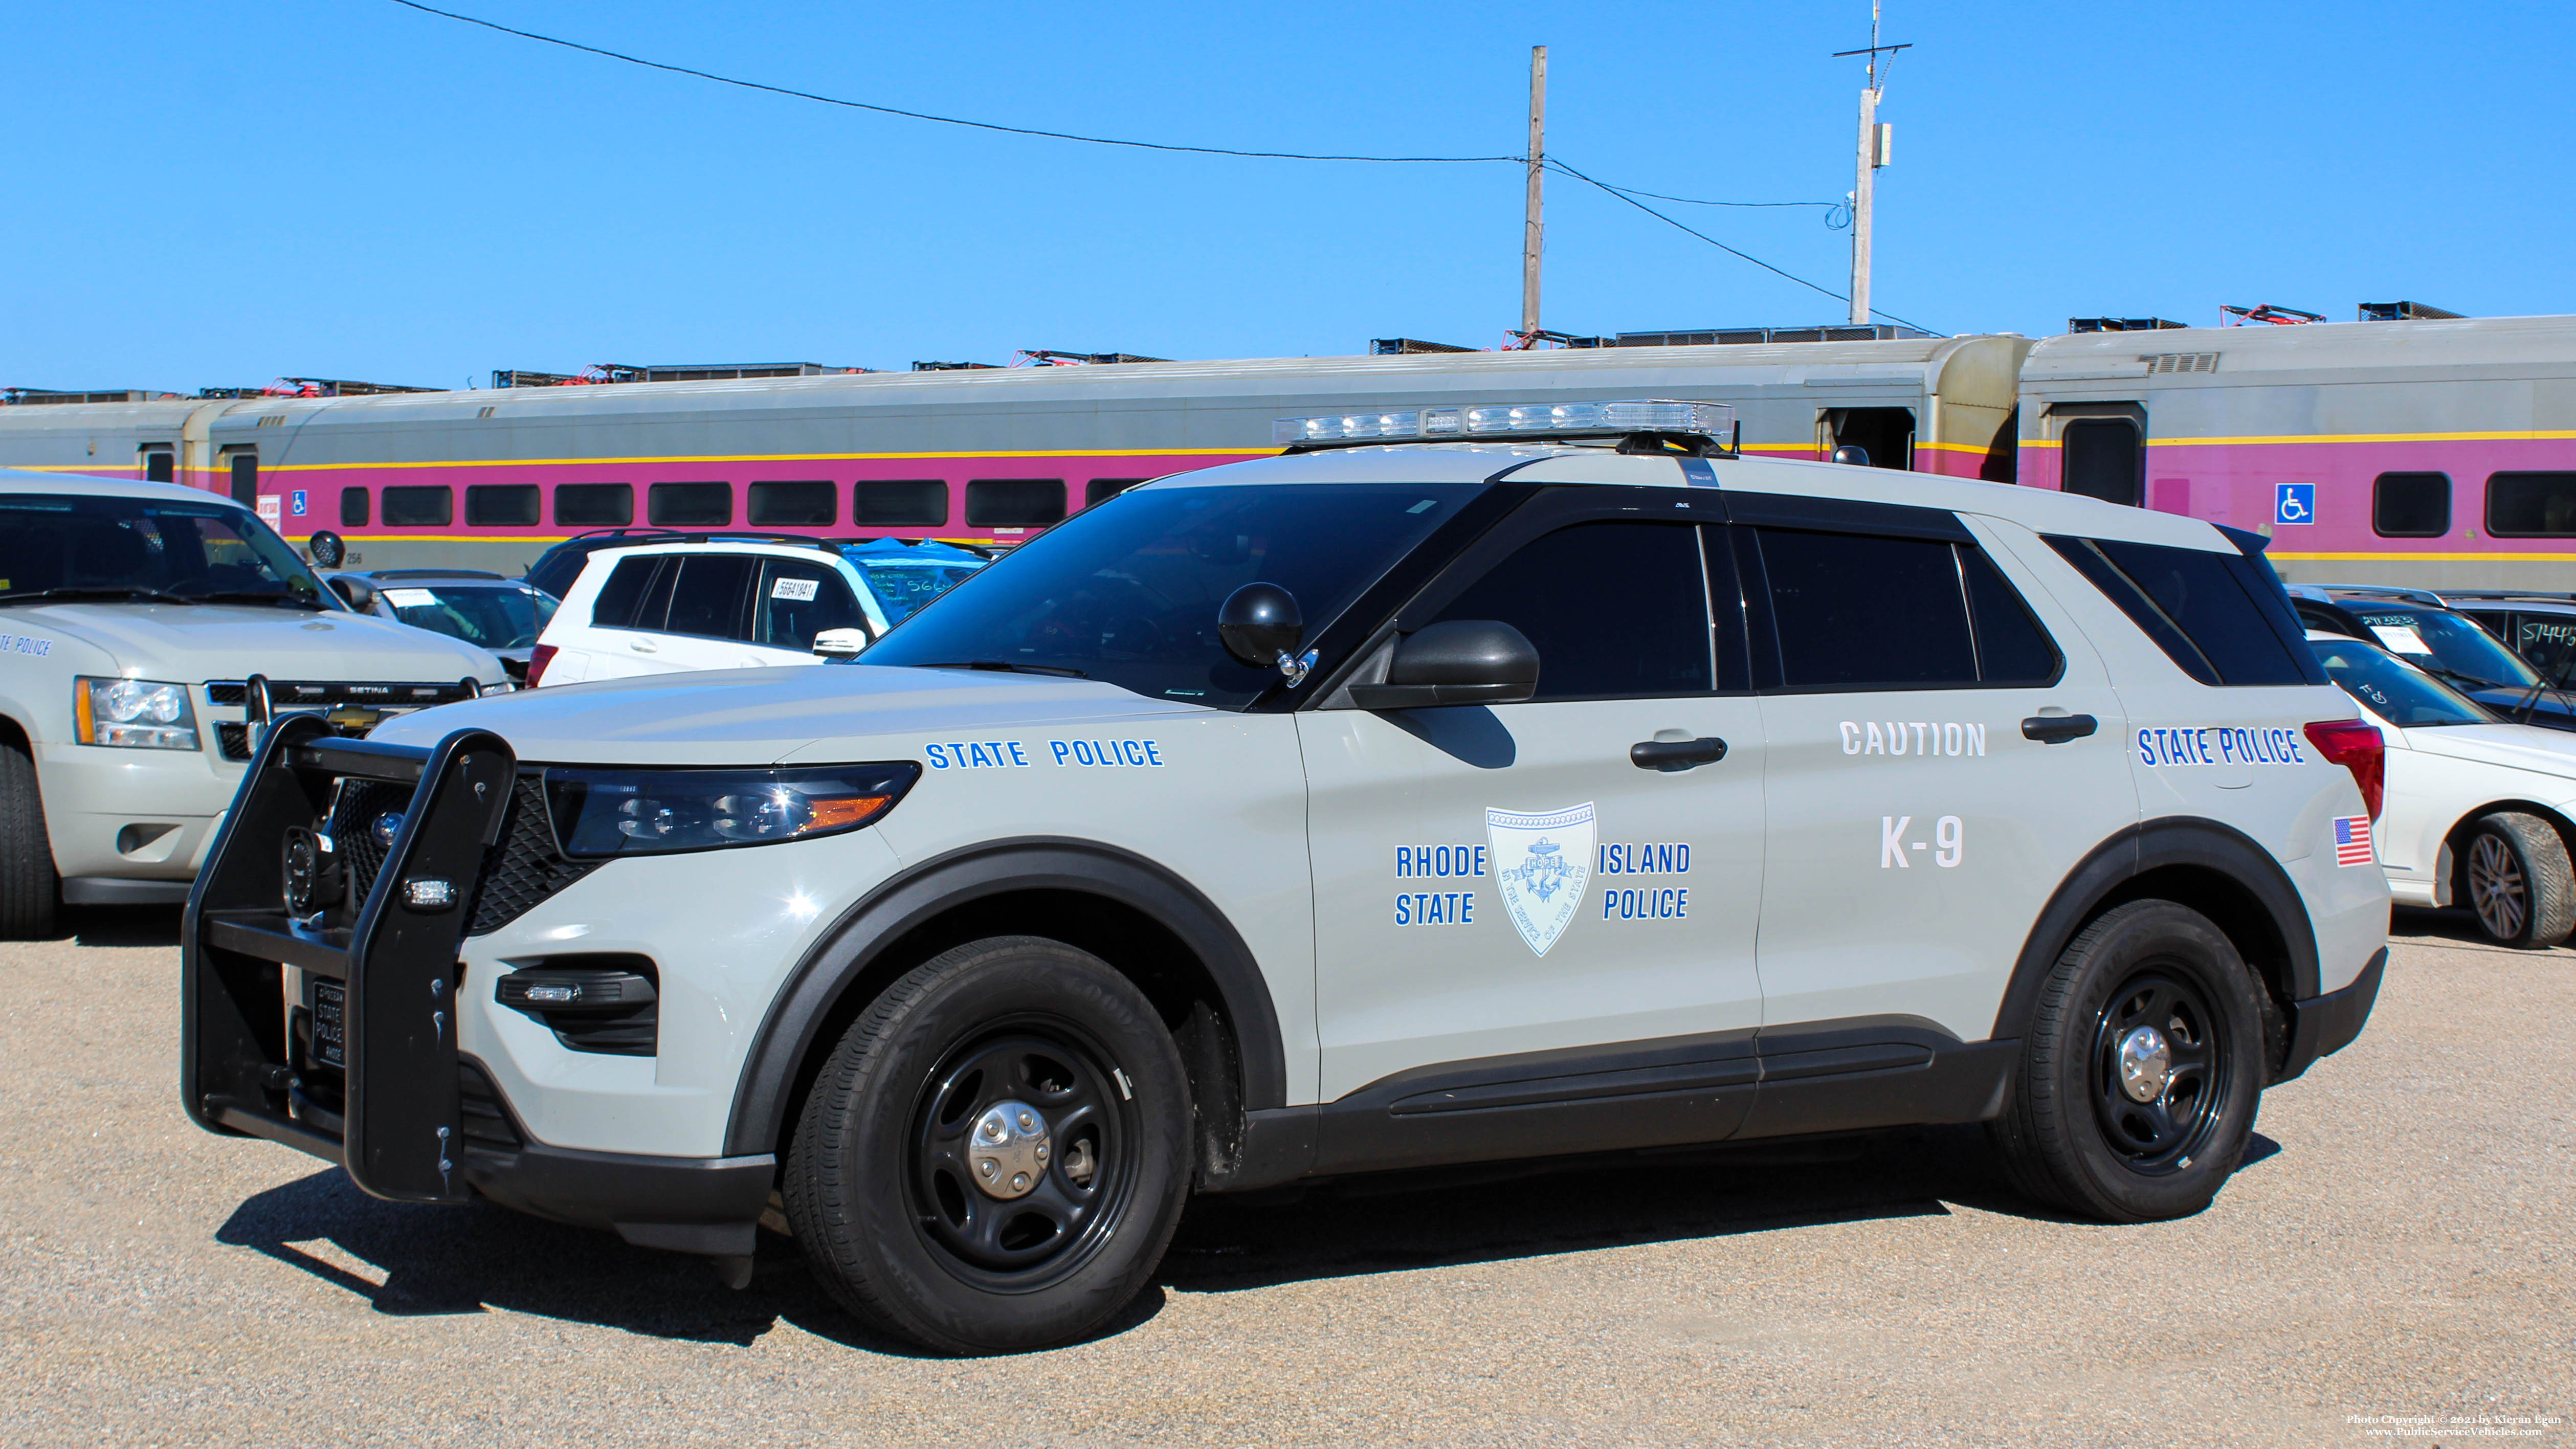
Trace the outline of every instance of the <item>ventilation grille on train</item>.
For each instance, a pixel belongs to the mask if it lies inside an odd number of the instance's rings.
[[[2153,355],[2146,359],[2150,364],[2150,374],[2214,373],[2218,370],[2219,354],[2214,352]]]

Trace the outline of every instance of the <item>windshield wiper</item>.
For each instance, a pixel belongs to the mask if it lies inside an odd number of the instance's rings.
[[[1089,678],[1085,671],[1076,668],[986,659],[928,664],[916,667],[964,669],[999,672],[1013,672],[1077,678]]]
[[[329,611],[327,606],[316,601],[291,594],[252,590],[223,590],[190,596],[191,602],[224,603],[274,603],[287,604],[313,611]]]
[[[51,600],[112,600],[196,604],[198,600],[154,589],[137,586],[71,586],[34,590],[18,590],[0,594],[0,603]]]

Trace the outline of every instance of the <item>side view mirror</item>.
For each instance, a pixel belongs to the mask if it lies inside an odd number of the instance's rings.
[[[825,629],[816,634],[810,652],[826,658],[852,658],[862,652],[872,642],[866,630],[856,628]]]
[[[1491,620],[1454,620],[1431,625],[1403,639],[1396,648],[1385,683],[1349,685],[1351,700],[1363,710],[1388,710],[1452,705],[1517,703],[1533,697],[1540,670],[1539,654],[1524,634],[1507,623]]]
[[[1865,447],[1855,444],[1847,444],[1836,447],[1833,451],[1831,461],[1836,464],[1854,466],[1870,466],[1870,455]]]
[[[375,591],[362,581],[345,577],[330,577],[325,581],[333,591],[353,609],[363,612],[372,612],[376,595]]]
[[[1304,632],[1302,614],[1293,596],[1283,586],[1255,581],[1239,587],[1221,605],[1218,623],[1220,639],[1227,652],[1238,661],[1256,667],[1276,667],[1291,689],[1301,685],[1317,659],[1314,651],[1297,654]]]

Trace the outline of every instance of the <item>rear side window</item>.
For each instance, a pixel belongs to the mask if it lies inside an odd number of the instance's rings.
[[[2204,684],[2240,686],[2324,683],[2323,673],[2297,635],[2298,621],[2266,567],[2237,554],[2131,542],[2050,536],[2047,542],[2119,607],[2187,673]]]
[[[636,627],[638,607],[664,560],[661,556],[628,557],[617,562],[593,604],[591,623],[596,627],[617,628]]]
[[[2488,479],[2486,512],[2488,531],[2498,537],[2576,537],[2576,472],[2525,472],[2497,472]]]
[[[749,586],[760,560],[747,555],[691,555],[680,558],[676,582],[672,586],[665,632],[723,639],[738,639],[744,637],[744,605]]]
[[[872,480],[854,484],[852,521],[855,525],[886,527],[944,527],[949,521],[949,486],[944,480]]]
[[[389,527],[412,526],[447,526],[453,519],[452,489],[445,485],[431,486],[389,486],[384,488],[382,501],[383,523]]]
[[[1708,694],[1713,687],[1708,597],[1695,527],[1602,521],[1569,526],[1531,541],[1490,569],[1430,622],[1487,618],[1510,624],[1529,638],[1541,657],[1535,700]]]
[[[634,516],[633,486],[627,483],[561,484],[554,489],[555,522],[559,526],[599,527],[622,527],[632,524]]]
[[[650,484],[648,498],[649,522],[656,527],[725,527],[732,523],[733,495],[731,485],[723,482],[674,482]]]
[[[755,606],[753,643],[792,650],[810,650],[816,635],[824,630],[866,627],[863,615],[844,578],[830,565],[799,560],[765,559]]]
[[[1946,541],[1765,528],[1756,530],[1781,661],[1783,688],[1808,690],[1917,689],[2051,683],[2060,674],[2060,653],[2012,586],[1978,547]]]
[[[534,485],[477,485],[466,488],[467,523],[477,526],[533,526],[539,522],[539,489]]]
[[[829,526],[837,523],[837,487],[831,481],[767,481],[751,483],[749,493],[749,522],[756,526]]]
[[[1067,512],[1066,486],[1061,479],[988,479],[970,481],[967,486],[966,521],[972,527],[1047,527],[1063,520]]]

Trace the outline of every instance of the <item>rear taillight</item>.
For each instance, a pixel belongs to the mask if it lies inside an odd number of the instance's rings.
[[[2384,797],[2384,740],[2379,730],[2365,721],[2355,719],[2308,723],[2303,728],[2307,738],[2328,761],[2348,767],[2363,797],[2369,817],[2375,821],[2382,812]]]
[[[541,683],[543,673],[552,659],[558,653],[558,646],[538,644],[532,648],[524,683],[526,687],[533,688]]]

